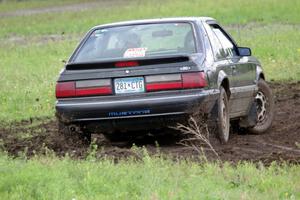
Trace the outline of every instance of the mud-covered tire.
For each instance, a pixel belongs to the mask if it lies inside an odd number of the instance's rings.
[[[257,117],[257,121],[255,126],[248,129],[251,132],[255,134],[261,134],[265,132],[271,127],[274,116],[274,101],[271,89],[266,82],[262,79],[261,78],[258,82],[258,90],[256,96],[255,95]]]
[[[221,143],[224,144],[228,142],[229,138],[230,127],[229,110],[229,102],[227,94],[224,88],[221,85],[220,89],[220,93],[218,101],[218,108],[217,127],[217,135]]]

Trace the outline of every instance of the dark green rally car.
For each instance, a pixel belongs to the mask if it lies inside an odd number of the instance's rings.
[[[222,143],[226,143],[229,138],[230,121],[255,133],[262,133],[270,127],[272,122],[274,105],[271,91],[266,82],[264,73],[258,60],[252,56],[250,48],[239,47],[229,34],[214,19],[206,17],[189,17],[187,18],[172,18],[130,21],[96,26],[89,31],[77,47],[61,72],[56,87],[56,113],[59,123],[60,131],[66,134],[78,134],[90,138],[91,133],[109,133],[121,131],[148,130],[165,128],[187,120],[190,116],[198,112],[206,113],[212,117],[217,128],[217,135]]]

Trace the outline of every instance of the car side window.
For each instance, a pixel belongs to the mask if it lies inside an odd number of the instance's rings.
[[[210,25],[210,27],[215,36],[218,38],[223,47],[224,51],[224,56],[228,58],[228,57],[232,57],[237,55],[237,53],[234,45],[230,39],[229,39],[227,35],[225,35],[221,28],[217,25],[213,24],[214,25]]]

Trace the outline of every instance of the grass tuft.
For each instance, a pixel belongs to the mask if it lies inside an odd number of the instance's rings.
[[[280,165],[274,163],[269,167],[259,167],[250,163],[241,163],[236,166],[233,166],[227,163],[220,165],[217,163],[203,163],[201,164],[190,161],[185,161],[175,162],[165,158],[161,158],[157,156],[150,156],[144,151],[144,156],[141,161],[136,161],[120,160],[116,165],[112,159],[105,158],[100,160],[73,160],[67,157],[63,158],[59,158],[51,156],[41,156],[28,160],[23,158],[11,159],[3,153],[0,157],[0,198],[5,199],[121,199],[165,199],[216,199],[296,199],[300,198],[299,185],[300,185],[299,166],[289,166],[284,164]]]

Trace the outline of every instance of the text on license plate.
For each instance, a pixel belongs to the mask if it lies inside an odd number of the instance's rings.
[[[132,93],[136,93],[143,92],[145,91],[144,86],[144,78],[142,77],[134,77],[132,78],[119,78],[114,80],[114,86],[116,95],[117,94]]]

